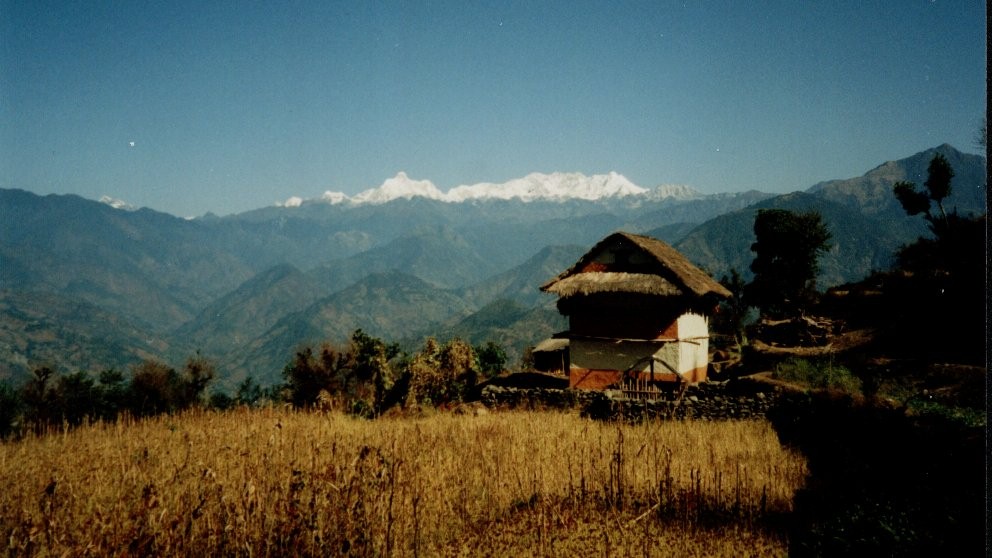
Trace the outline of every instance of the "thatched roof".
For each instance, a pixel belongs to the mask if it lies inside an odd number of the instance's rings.
[[[561,351],[569,347],[569,339],[565,338],[549,338],[540,342],[532,349],[532,353],[549,352],[554,352]]]
[[[557,294],[563,298],[579,294],[586,295],[596,293],[631,293],[664,296],[678,296],[703,297],[707,296],[728,297],[732,294],[667,243],[650,237],[618,231],[599,242],[570,268],[542,286],[541,290]],[[636,250],[643,254],[647,261],[642,273],[599,269],[593,264],[601,252],[619,247]]]
[[[580,294],[585,295],[604,292],[629,293],[669,296],[679,296],[684,292],[673,284],[660,276],[647,274],[618,272],[585,272],[566,277],[549,284],[544,290],[558,295],[562,297],[568,297]]]

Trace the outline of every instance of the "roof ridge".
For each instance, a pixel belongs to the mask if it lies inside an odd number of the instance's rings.
[[[619,238],[623,238],[652,257],[666,273],[657,273],[653,274],[673,282],[683,290],[691,292],[697,296],[704,296],[711,294],[722,297],[729,297],[732,293],[695,265],[684,255],[668,243],[652,237],[624,231],[616,231],[599,241],[572,266],[540,287],[542,291],[547,291],[555,284],[573,275],[582,267],[610,241]]]

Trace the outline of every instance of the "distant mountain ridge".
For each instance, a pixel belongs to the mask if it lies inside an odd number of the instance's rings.
[[[457,186],[445,193],[428,180],[414,180],[402,171],[378,187],[366,190],[352,196],[336,191],[326,191],[320,198],[309,200],[294,196],[277,205],[283,207],[299,207],[305,203],[352,204],[382,204],[397,200],[407,200],[418,198],[453,203],[487,200],[518,200],[523,202],[542,201],[596,200],[640,196],[656,200],[669,198],[680,200],[697,199],[704,196],[688,186],[668,184],[659,186],[653,190],[636,185],[619,173],[613,172],[603,175],[587,176],[583,174],[557,172],[549,174],[535,173],[502,183],[481,183]]]
[[[955,171],[955,176],[952,182],[952,193],[944,206],[949,210],[958,208],[965,214],[985,211],[987,170],[986,161],[981,156],[960,152],[948,144],[943,145],[923,151],[905,159],[885,162],[861,176],[847,179],[825,181],[812,186],[806,191],[822,198],[854,207],[864,214],[875,215],[886,213],[902,214],[902,207],[892,193],[893,184],[900,181],[910,181],[922,188],[928,176],[929,162],[938,154],[943,155]]]
[[[834,236],[821,262],[820,288],[861,278],[871,270],[888,268],[896,248],[928,232],[920,217],[907,217],[890,192],[896,180],[925,181],[928,162],[938,152],[947,157],[955,171],[954,192],[945,205],[964,214],[986,211],[986,159],[942,145],[901,160],[884,163],[858,177],[826,182],[782,196],[756,191],[706,195],[675,185],[642,190],[619,175],[530,175],[514,185],[486,185],[457,203],[441,198],[432,184],[403,176],[358,204],[341,197],[262,208],[236,215],[183,219],[145,208],[134,210],[118,200],[93,201],[74,196],[40,196],[21,190],[0,190],[0,378],[24,378],[34,366],[45,365],[65,371],[127,366],[145,357],[177,363],[194,351],[215,360],[224,386],[250,375],[266,383],[278,381],[283,366],[301,343],[344,342],[356,328],[416,347],[424,337],[457,335],[475,342],[500,340],[514,356],[565,325],[539,285],[570,265],[592,244],[618,229],[663,238],[717,278],[733,268],[749,276],[754,214],[764,207],[820,211]],[[590,199],[557,195],[564,191],[585,192]],[[504,197],[480,197],[497,186]]]
[[[749,246],[754,242],[753,221],[758,210],[775,208],[796,211],[818,211],[833,236],[829,250],[821,256],[818,281],[821,288],[860,279],[875,270],[890,269],[895,252],[899,247],[929,233],[922,218],[907,215],[892,192],[895,183],[906,179],[922,187],[928,175],[927,168],[935,155],[940,154],[947,158],[955,172],[951,194],[944,202],[945,209],[967,215],[983,214],[987,209],[987,165],[983,157],[960,152],[947,143],[896,161],[888,161],[859,177],[821,182],[802,192],[794,192],[757,201],[753,205],[715,217],[693,229],[674,245],[690,258],[717,277],[736,269],[746,279],[751,278],[750,261],[754,258]]]

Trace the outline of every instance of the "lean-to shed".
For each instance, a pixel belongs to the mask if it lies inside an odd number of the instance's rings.
[[[568,339],[560,338],[551,338],[540,342],[532,350],[533,365],[535,370],[545,372],[549,372],[559,374],[567,374],[568,370],[568,348],[569,343]]]
[[[570,268],[542,286],[541,290],[559,295],[558,310],[569,319],[569,330],[560,336],[569,340],[569,385],[574,388],[601,389],[624,380],[697,382],[705,379],[708,362],[708,318],[720,300],[730,296],[730,292],[665,242],[645,236],[617,231],[599,242]]]

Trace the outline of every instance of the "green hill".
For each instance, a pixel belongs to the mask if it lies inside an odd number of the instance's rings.
[[[362,329],[371,335],[389,340],[403,339],[423,330],[439,329],[445,322],[469,315],[473,310],[456,294],[433,286],[411,275],[393,271],[371,275],[342,290],[315,302],[304,309],[284,316],[262,335],[234,349],[228,358],[228,383],[237,382],[249,374],[264,383],[278,381],[283,367],[302,344],[317,345],[324,341],[346,344],[355,329]]]

